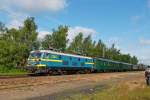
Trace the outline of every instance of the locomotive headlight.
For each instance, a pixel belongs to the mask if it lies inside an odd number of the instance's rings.
[[[36,66],[38,69],[43,68],[47,67],[46,66],[45,64],[37,64]]]
[[[38,61],[41,61],[41,59],[38,59]]]

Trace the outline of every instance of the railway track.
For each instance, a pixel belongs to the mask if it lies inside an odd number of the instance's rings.
[[[27,78],[27,77],[40,77],[40,76],[49,76],[48,74],[33,74],[33,73],[28,73],[28,74],[20,74],[20,75],[0,75],[0,79],[11,79],[11,78]],[[52,74],[50,76],[66,76],[66,75],[73,75],[74,77],[75,75],[86,75],[86,74],[63,74],[63,75],[60,74]],[[132,71],[132,72],[105,72],[106,75],[107,73],[109,74],[109,73],[132,73],[135,72],[135,73],[140,71]],[[95,74],[96,75],[96,74],[100,74],[100,73],[91,73],[93,75]],[[101,74],[102,74],[102,73]]]
[[[0,79],[7,79],[16,78],[20,78],[33,77],[36,75],[32,74],[22,74],[20,75],[0,75]]]

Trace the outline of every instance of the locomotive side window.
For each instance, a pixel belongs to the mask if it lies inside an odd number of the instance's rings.
[[[80,58],[78,58],[78,61],[80,61]]]
[[[63,56],[59,55],[59,59],[63,58],[61,57]]]
[[[72,60],[72,57],[70,57],[70,60]]]
[[[43,57],[45,59],[59,59],[60,58],[61,60],[61,54],[60,56],[58,55],[47,53],[45,53]]]
[[[33,52],[35,53],[30,53],[29,59],[30,57],[30,59],[37,58],[41,58],[42,57],[42,53],[40,52]]]

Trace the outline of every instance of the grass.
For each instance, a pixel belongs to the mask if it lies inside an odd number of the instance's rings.
[[[11,68],[0,67],[0,75],[16,75],[27,74],[28,72],[27,71],[23,69]]]
[[[81,93],[75,94],[69,97],[63,97],[62,100],[150,100],[150,87],[146,86],[144,82],[138,86],[137,87],[132,89],[132,87],[128,85],[124,84],[120,84],[113,86],[109,89],[94,91],[95,92],[88,94],[90,93],[83,93],[85,94]]]

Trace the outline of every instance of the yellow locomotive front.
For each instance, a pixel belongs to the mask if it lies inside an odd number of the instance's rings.
[[[46,65],[41,63],[43,62],[41,60],[44,54],[44,52],[38,51],[32,51],[29,56],[27,64],[27,70],[28,70],[34,73],[37,71],[39,71],[41,69],[45,69]]]

